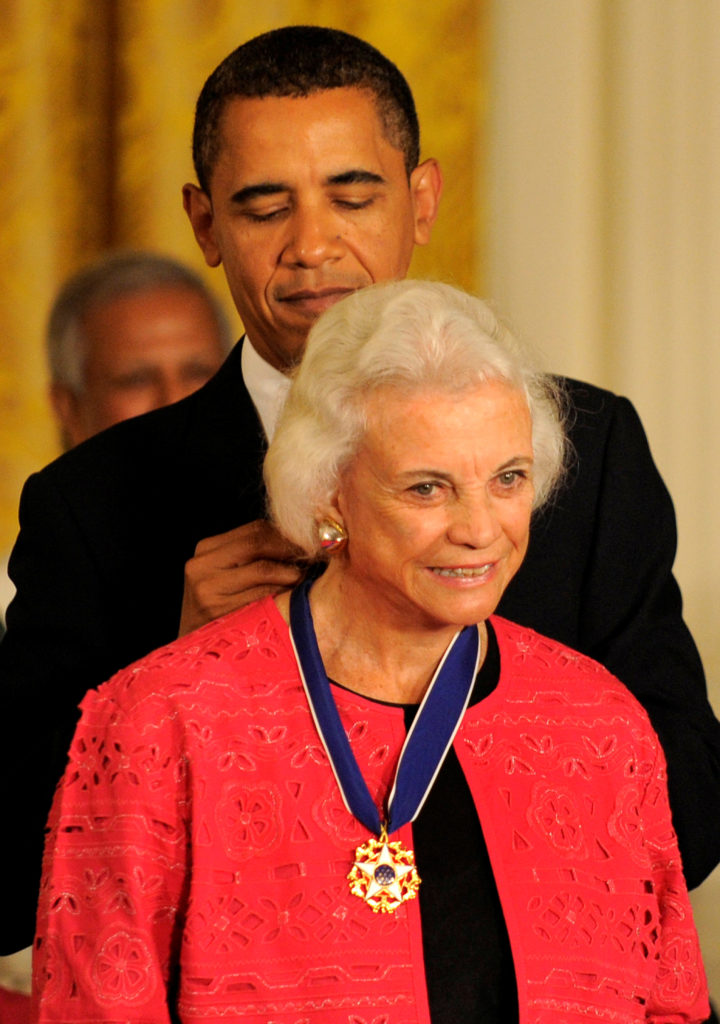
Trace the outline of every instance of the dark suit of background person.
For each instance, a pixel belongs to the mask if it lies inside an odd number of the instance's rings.
[[[0,648],[4,714],[0,729],[4,815],[8,838],[3,845],[4,908],[0,920],[3,953],[31,941],[43,826],[55,781],[61,772],[82,695],[117,669],[176,636],[183,592],[183,567],[198,541],[263,515],[261,468],[266,440],[243,382],[238,344],[216,376],[198,392],[178,404],[114,427],[71,451],[28,480],[21,503],[21,532],[10,566],[20,594],[9,610],[9,631]],[[576,455],[567,483],[552,506],[534,522],[528,556],[498,611],[598,658],[625,682],[647,708],[666,749],[676,824],[690,885],[698,885],[720,857],[720,727],[708,705],[700,659],[681,617],[680,593],[671,574],[675,545],[674,515],[669,496],[653,464],[639,419],[628,401],[589,385],[568,381],[572,404],[570,432]],[[43,576],[36,573],[42,551]]]

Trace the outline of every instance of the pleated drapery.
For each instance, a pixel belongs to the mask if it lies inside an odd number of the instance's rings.
[[[472,287],[477,275],[480,229],[476,182],[481,171],[486,0],[445,0],[441,3],[400,1],[391,5],[337,0],[270,2],[255,7],[232,0],[5,0],[0,38],[0,148],[3,170],[0,192],[0,480],[0,551],[11,544],[15,534],[17,502],[23,479],[59,452],[46,401],[43,335],[48,308],[60,283],[72,270],[110,246],[148,247],[182,258],[200,270],[232,311],[222,272],[205,268],[182,209],[180,190],[184,181],[193,180],[190,141],[195,100],[205,78],[230,50],[257,33],[289,23],[322,24],[351,31],[369,40],[399,65],[415,91],[423,132],[423,155],[439,157],[449,180],[433,245],[417,259],[413,272]]]

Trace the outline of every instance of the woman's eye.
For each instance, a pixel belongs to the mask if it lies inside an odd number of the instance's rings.
[[[430,496],[435,493],[437,486],[435,483],[429,482],[424,482],[414,486],[412,490],[421,496]]]
[[[502,487],[509,488],[523,481],[527,475],[523,470],[509,470],[498,475],[498,481]]]

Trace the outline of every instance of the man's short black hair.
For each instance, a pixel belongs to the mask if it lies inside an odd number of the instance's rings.
[[[193,138],[193,161],[200,186],[208,193],[211,175],[219,155],[220,145],[220,121],[228,101],[233,98],[304,97],[321,91],[351,87],[367,90],[373,94],[386,137],[391,144],[402,151],[408,176],[419,162],[419,126],[414,101],[408,83],[397,67],[370,44],[350,34],[336,29],[314,26],[287,26],[257,36],[240,46],[224,59],[207,80],[197,100]]]

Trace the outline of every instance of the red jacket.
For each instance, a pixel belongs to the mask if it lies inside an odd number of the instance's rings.
[[[250,1024],[428,1024],[419,902],[409,901],[392,915],[376,914],[349,891],[347,879],[355,848],[369,833],[346,812],[306,703],[284,621],[270,599],[224,618],[145,657],[88,696],[51,814],[36,937],[35,987],[40,1021],[170,1021],[172,998],[180,1021],[218,1018]],[[497,690],[467,712],[454,743],[482,823],[511,941],[517,977],[521,1023],[593,1021],[701,1021],[708,1015],[706,985],[668,807],[663,756],[642,708],[603,667],[524,628],[493,618],[502,660]],[[334,695],[361,769],[378,802],[384,798],[405,733],[403,711],[335,688]],[[404,826],[398,837],[412,847],[412,826]]]

